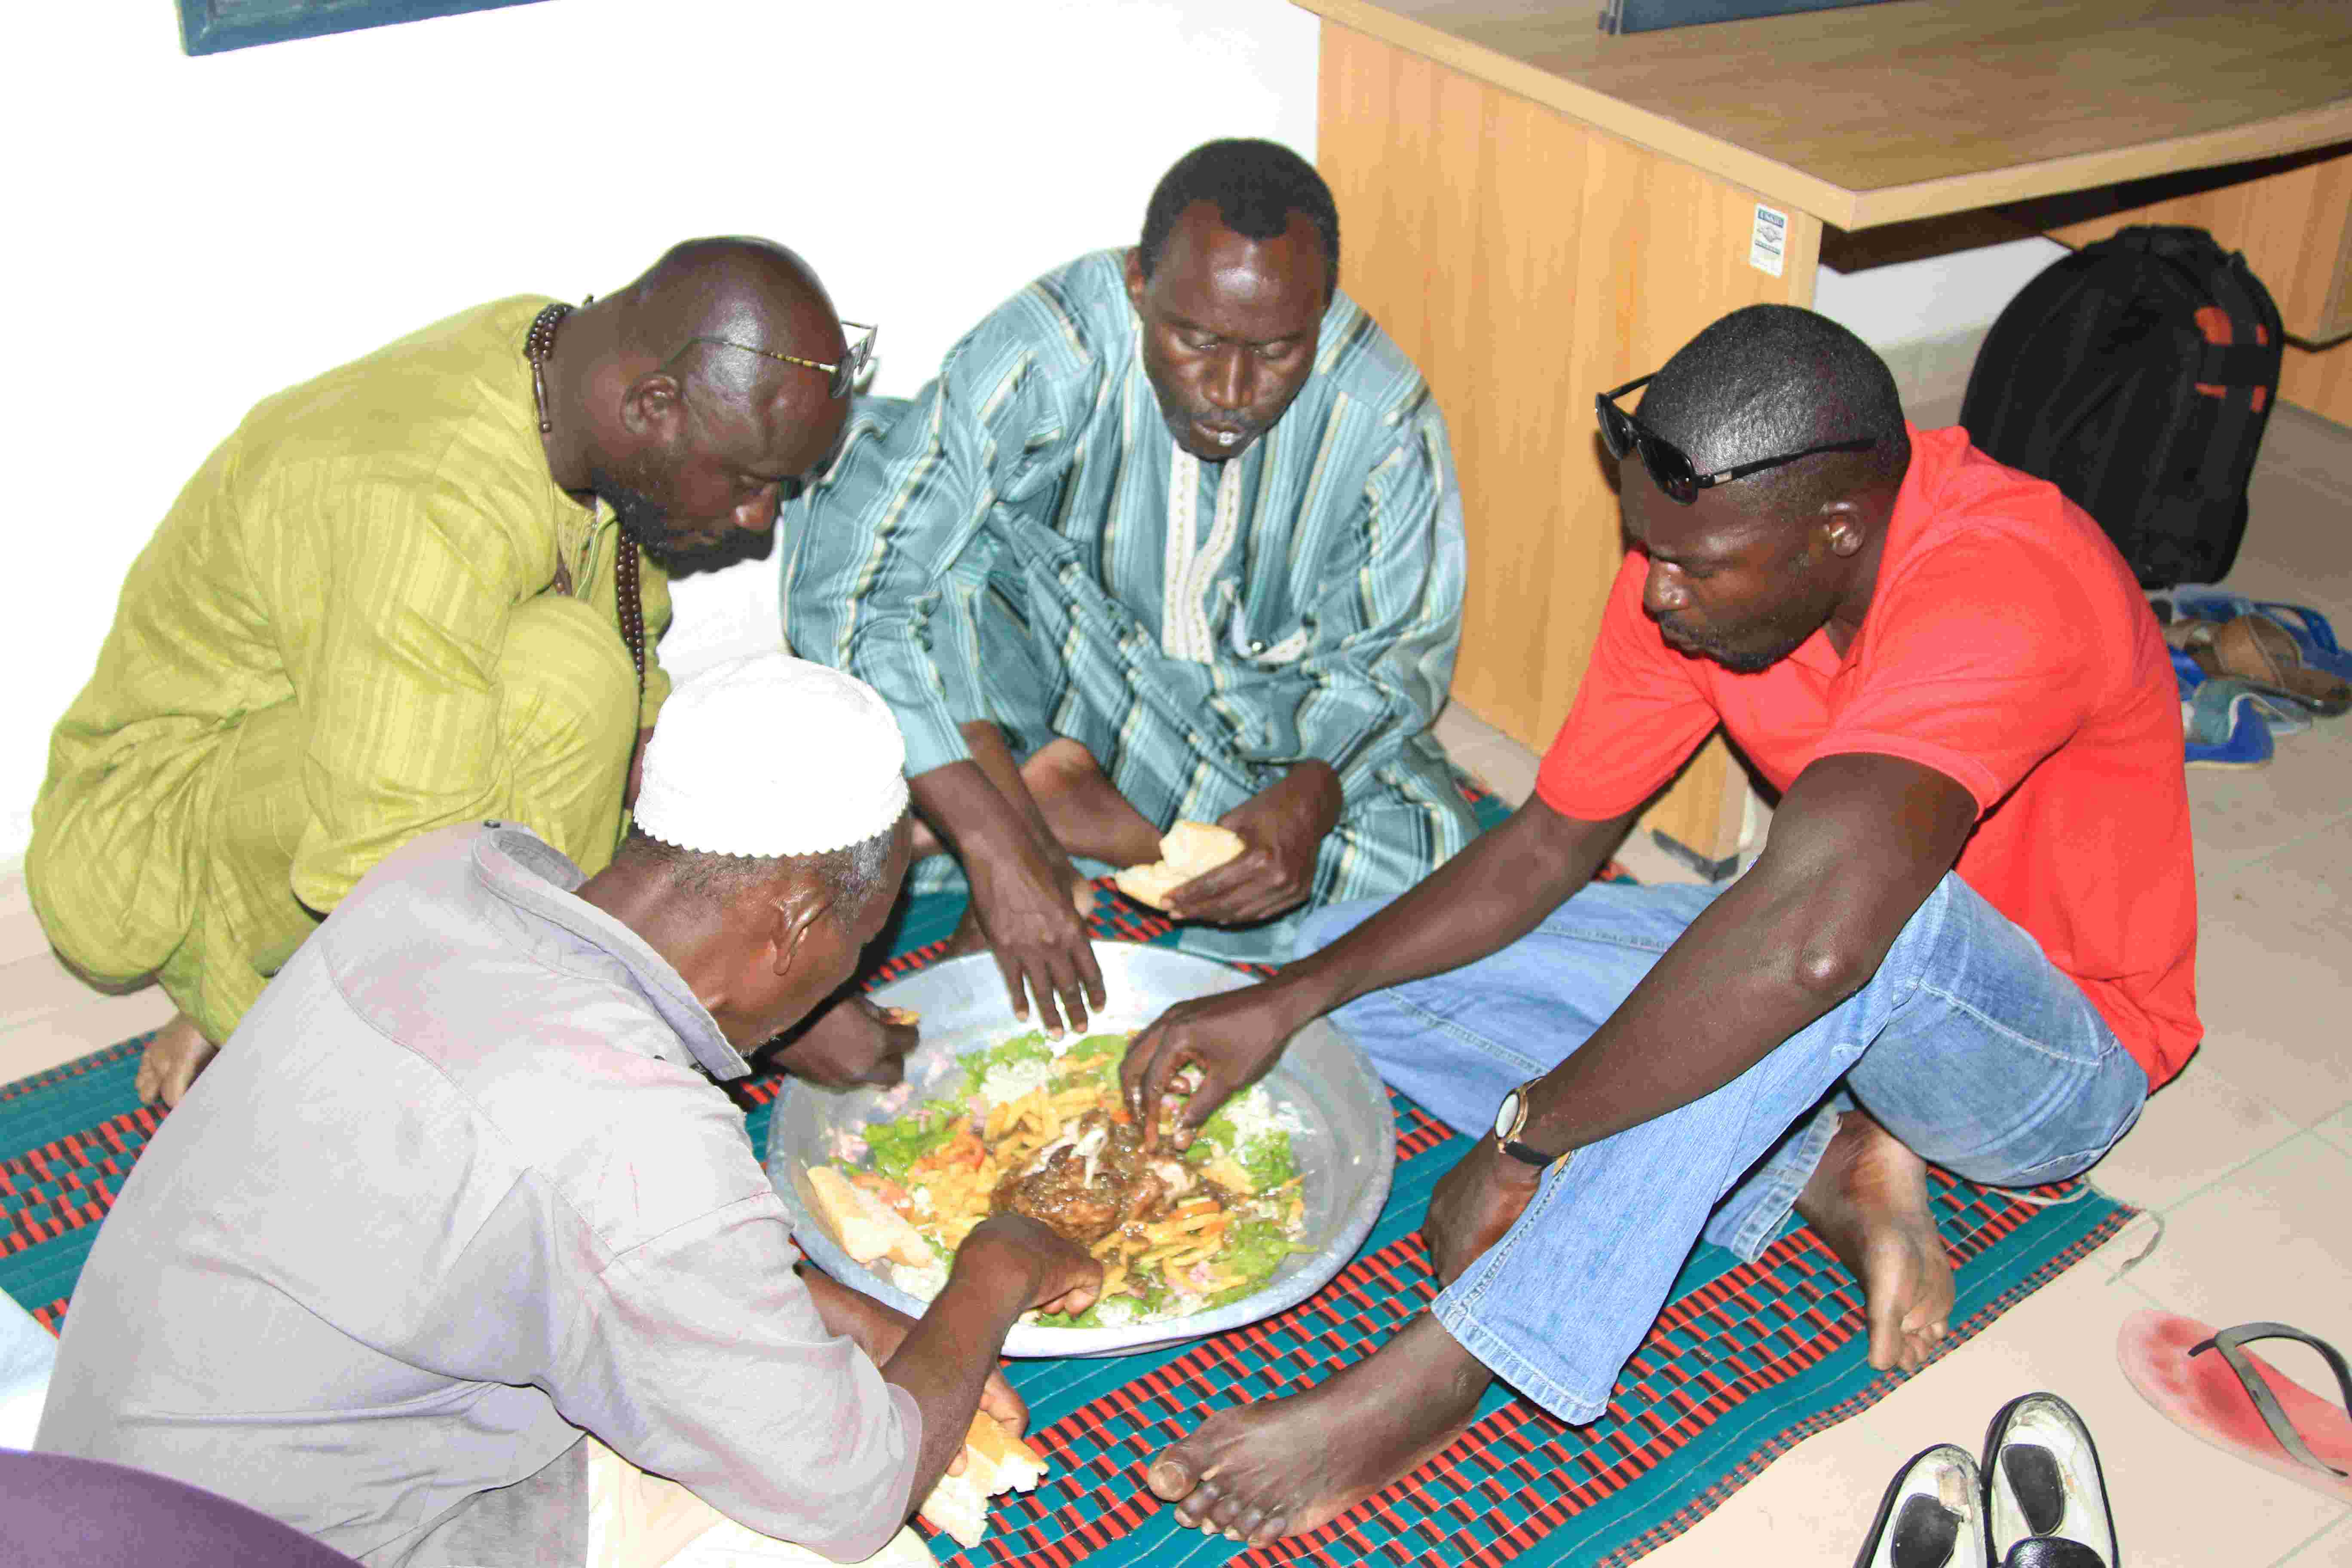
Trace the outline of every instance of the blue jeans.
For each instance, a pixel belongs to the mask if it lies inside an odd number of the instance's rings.
[[[1591,1421],[1656,1316],[1679,1268],[1700,1234],[1751,1260],[1781,1227],[1835,1131],[1839,1111],[1857,1103],[1923,1158],[1977,1183],[2029,1187],[2086,1170],[2135,1122],[2148,1087],[2145,1075],[2072,980],[2051,964],[2034,940],[1948,874],[1914,913],[1869,984],[1722,1088],[1682,1108],[1579,1151],[1565,1170],[1552,1172],[1515,1226],[1437,1298],[1432,1310],[1455,1339],[1497,1375],[1566,1421]],[[1461,1132],[1487,1133],[1505,1091],[1555,1067],[1595,1032],[1720,889],[1601,884],[1579,891],[1518,942],[1464,968],[1364,996],[1334,1012],[1331,1021],[1369,1054],[1382,1078]],[[1381,906],[1366,900],[1318,911],[1300,932],[1301,952],[1323,948]]]

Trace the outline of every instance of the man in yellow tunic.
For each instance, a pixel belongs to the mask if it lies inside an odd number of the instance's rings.
[[[151,1046],[138,1079],[142,1097],[173,1104],[278,970],[366,870],[419,832],[492,816],[527,824],[592,874],[610,858],[621,831],[634,755],[669,688],[651,648],[670,619],[665,567],[773,525],[779,497],[824,460],[839,433],[867,342],[851,344],[814,275],[791,252],[763,240],[706,240],[680,245],[620,293],[577,309],[530,296],[464,312],[258,405],[190,482],[130,572],[94,676],[56,729],[26,861],[27,885],[47,933],[63,958],[100,984],[158,979],[181,1013]]]

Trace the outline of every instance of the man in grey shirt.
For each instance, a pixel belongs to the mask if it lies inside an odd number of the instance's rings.
[[[1025,1219],[992,1218],[963,1245],[947,1289],[917,1325],[796,1264],[786,1221],[732,1105],[709,1079],[743,1076],[743,1058],[840,986],[888,911],[908,860],[902,742],[880,699],[854,679],[775,654],[720,666],[675,692],[647,750],[637,826],[609,868],[591,879],[526,828],[493,822],[426,835],[378,866],[286,967],[142,1156],[99,1237],[71,1307],[38,1447],[147,1468],[247,1502],[373,1564],[579,1565],[590,1545],[587,1434],[758,1534],[852,1560],[882,1548],[960,1451],[975,1407],[1023,1415],[992,1367],[1006,1329],[1029,1306],[1082,1307],[1101,1279],[1087,1254]]]

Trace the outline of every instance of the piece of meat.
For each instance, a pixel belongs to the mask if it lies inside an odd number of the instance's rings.
[[[1089,1247],[1123,1226],[1156,1218],[1171,1199],[1192,1185],[1192,1174],[1177,1161],[1147,1159],[1135,1126],[1115,1123],[1105,1110],[1087,1111],[1072,1129],[1039,1152],[1024,1170],[1003,1178],[992,1197],[992,1211],[1018,1213],[1039,1221],[1072,1241]]]

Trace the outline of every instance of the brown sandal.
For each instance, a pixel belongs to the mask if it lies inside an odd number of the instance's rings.
[[[2352,709],[2352,683],[2305,664],[2293,635],[2265,615],[2244,614],[2227,621],[2176,620],[2164,629],[2168,643],[2190,656],[2209,678],[2228,677],[2242,680],[2257,691],[2288,700],[2321,716],[2336,716]]]

